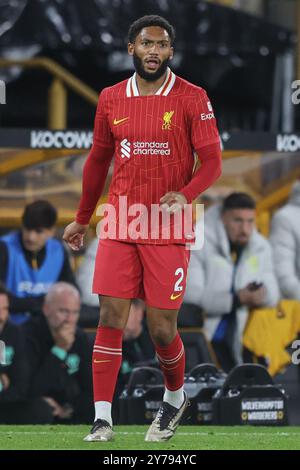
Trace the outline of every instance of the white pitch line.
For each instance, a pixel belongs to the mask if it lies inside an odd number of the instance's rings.
[[[280,436],[284,437],[293,436],[300,436],[300,433],[294,432],[273,432],[275,433],[267,432],[266,433],[260,432],[248,432],[242,433],[235,432],[231,433],[221,432],[177,432],[176,435],[185,436],[226,436],[230,437],[233,436],[237,436],[241,437],[243,436],[247,437],[252,436],[258,437],[273,436]],[[69,435],[76,435],[81,436],[85,433],[80,432],[70,431],[66,432],[48,431],[47,432],[43,431],[0,431],[0,435],[2,434],[12,435],[16,434],[23,435],[54,435],[63,435],[67,437]],[[116,431],[116,435],[145,435],[145,432],[121,432]]]

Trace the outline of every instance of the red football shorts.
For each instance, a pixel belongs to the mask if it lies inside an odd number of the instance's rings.
[[[164,245],[141,244],[122,242],[109,239],[104,239],[99,241],[98,249],[95,264],[95,269],[93,285],[93,292],[99,294],[120,298],[139,298],[144,299],[147,305],[162,309],[179,309],[183,299],[186,285],[186,276],[190,256],[190,252],[185,245],[174,244]]]

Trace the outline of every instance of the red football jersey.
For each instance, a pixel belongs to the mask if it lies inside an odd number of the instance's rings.
[[[102,91],[99,100],[95,121],[94,142],[101,147],[111,147],[114,155],[114,169],[110,187],[108,202],[116,208],[117,223],[115,235],[108,237],[123,240],[132,240],[142,243],[183,243],[187,240],[184,236],[175,239],[172,233],[168,239],[161,238],[164,222],[160,222],[160,233],[158,237],[156,227],[151,226],[151,204],[159,205],[161,196],[170,191],[184,192],[184,188],[191,180],[195,161],[194,152],[201,153],[201,147],[220,142],[220,139],[212,107],[205,90],[178,77],[169,69],[165,81],[155,95],[139,96],[135,74],[128,79]],[[148,210],[148,221],[141,231],[141,237],[136,239],[127,232],[128,224],[142,211],[136,212],[137,207],[133,206],[129,216],[127,210],[134,204],[143,204]],[[133,227],[139,229],[137,219]],[[174,222],[171,215],[171,233]]]

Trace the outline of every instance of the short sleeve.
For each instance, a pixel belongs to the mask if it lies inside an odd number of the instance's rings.
[[[99,97],[96,113],[94,125],[93,144],[97,147],[114,147],[114,142],[107,115],[107,98],[106,100],[107,93],[107,89],[103,89]]]
[[[216,119],[214,113],[211,103],[206,93],[203,89],[200,89],[196,96],[195,96],[191,105],[190,111],[191,115],[191,137],[193,148],[196,150],[202,147],[215,143],[220,143],[220,138],[216,123]]]

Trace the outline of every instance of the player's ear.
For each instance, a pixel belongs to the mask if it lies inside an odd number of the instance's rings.
[[[174,54],[174,49],[172,46],[170,49],[170,54],[169,59],[171,60],[173,58]]]
[[[132,56],[134,53],[134,44],[132,43],[128,43],[128,54]]]

